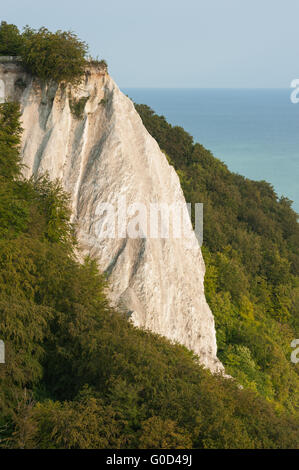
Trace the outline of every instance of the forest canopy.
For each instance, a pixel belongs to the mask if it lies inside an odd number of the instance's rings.
[[[290,361],[291,341],[298,337],[299,323],[299,231],[298,216],[291,207],[291,201],[284,197],[278,198],[272,186],[264,181],[256,182],[229,171],[226,165],[216,158],[199,143],[194,143],[192,138],[183,128],[170,125],[163,116],[159,116],[146,105],[136,104],[136,108],[149,132],[157,141],[178,173],[187,203],[204,203],[204,242],[202,248],[206,266],[205,287],[206,296],[215,318],[218,350],[218,355],[229,373],[245,387],[256,391],[277,406],[296,411],[299,404],[299,368]]]
[[[237,382],[212,374],[197,363],[197,358],[183,346],[174,345],[162,337],[133,327],[122,314],[111,307],[106,297],[107,281],[99,272],[95,262],[87,258],[82,264],[76,260],[73,228],[69,221],[69,202],[59,183],[50,181],[46,176],[37,179],[23,180],[20,170],[19,147],[21,134],[19,107],[14,102],[0,105],[0,333],[6,348],[6,364],[0,364],[0,447],[5,448],[233,448],[282,448],[299,447],[298,418],[291,405],[279,408],[251,387],[240,389]],[[286,399],[274,396],[276,403],[284,403]],[[235,322],[230,312],[225,321]],[[246,355],[239,352],[239,358],[246,362]],[[260,351],[260,357],[264,359],[265,353]],[[225,352],[224,338],[221,344]]]

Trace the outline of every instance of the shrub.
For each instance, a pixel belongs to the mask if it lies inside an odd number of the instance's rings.
[[[83,97],[77,100],[75,99],[73,99],[70,95],[69,100],[70,108],[72,113],[76,118],[80,120],[83,118],[85,105],[89,98],[87,97]]]
[[[0,27],[0,55],[16,56],[20,55],[22,50],[23,40],[22,36],[19,31],[19,29],[15,25],[2,21]]]
[[[43,80],[51,79],[58,83],[62,81],[73,83],[80,81],[86,65],[85,56],[88,48],[86,43],[78,39],[77,35],[71,32],[59,31],[53,33],[43,27],[37,30],[26,27],[23,34],[24,45],[22,51],[22,59],[25,66],[30,73],[37,76]]]
[[[106,61],[102,59],[94,58],[90,57],[88,58],[88,62],[91,66],[95,66],[107,69],[108,67],[108,65]]]
[[[17,26],[2,21],[0,27],[0,55],[20,56],[25,67],[29,73],[36,76],[45,81],[49,80],[53,80],[58,83],[63,82],[74,83],[78,83],[85,71],[86,65],[96,66],[107,70],[107,64],[105,60],[95,59],[90,56],[86,58],[88,47],[86,43],[78,38],[73,32],[59,30],[54,33],[42,26],[38,31],[26,26],[22,35]],[[22,89],[21,83],[16,83]]]
[[[19,121],[20,117],[19,105],[16,103],[11,102],[7,103],[0,104],[0,177],[11,178],[19,174],[21,169],[19,151],[20,140],[22,129]]]

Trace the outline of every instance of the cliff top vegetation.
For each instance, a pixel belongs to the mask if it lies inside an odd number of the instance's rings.
[[[87,57],[88,47],[86,43],[79,39],[77,35],[70,31],[63,31],[59,30],[53,33],[44,27],[36,30],[26,26],[21,34],[20,30],[14,25],[2,21],[0,27],[0,55],[19,56],[25,68],[28,72],[44,81],[53,80],[58,83],[61,82],[75,83],[79,82],[83,75],[87,64],[96,65],[107,67],[106,61],[98,60]]]

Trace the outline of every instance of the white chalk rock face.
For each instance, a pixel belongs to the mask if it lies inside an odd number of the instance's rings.
[[[134,203],[143,204],[148,208],[151,203],[186,204],[178,176],[155,141],[146,130],[130,99],[123,94],[103,68],[91,67],[87,69],[85,78],[78,87],[40,85],[22,70],[21,66],[14,62],[2,63],[0,58],[0,77],[3,81],[6,97],[20,100],[22,109],[23,132],[22,153],[26,176],[47,171],[52,179],[61,178],[65,189],[71,194],[73,219],[77,226],[77,235],[83,254],[88,254],[98,260],[100,269],[108,274],[111,288],[111,301],[125,310],[136,326],[153,331],[182,344],[197,354],[201,362],[213,372],[223,372],[223,367],[216,355],[217,351],[214,319],[205,298],[203,281],[205,269],[198,241],[194,233],[178,238],[128,237],[125,231],[118,233],[121,217],[115,217],[116,234],[113,238],[113,223],[109,225],[111,238],[102,237],[103,203],[109,203],[116,209],[126,200],[127,206]],[[146,226],[139,223],[136,227],[137,234],[146,230]],[[132,208],[131,217],[136,212]]]

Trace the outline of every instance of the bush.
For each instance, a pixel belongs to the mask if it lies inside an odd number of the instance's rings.
[[[19,148],[22,129],[19,121],[20,117],[19,104],[10,102],[6,103],[0,104],[0,177],[11,178],[19,174],[21,169],[19,152]]]
[[[69,96],[69,100],[70,108],[72,113],[76,118],[80,120],[83,119],[85,106],[89,98],[87,97],[83,97],[77,100],[72,98],[73,97]]]
[[[79,82],[85,71],[86,65],[103,68],[107,70],[107,64],[105,60],[101,60],[86,56],[88,49],[87,44],[79,39],[73,32],[57,30],[54,34],[44,27],[36,30],[26,26],[22,35],[17,26],[13,24],[8,24],[2,20],[0,27],[0,55],[20,56],[25,67],[29,73],[36,76],[45,81],[49,80],[53,80],[58,83],[63,81],[75,84]],[[16,85],[23,89],[25,83],[17,82]]]
[[[88,64],[92,66],[108,69],[108,65],[106,61],[105,60],[96,58],[88,57]]]
[[[0,27],[0,55],[16,56],[20,55],[22,51],[23,41],[22,35],[21,35],[19,30],[16,26],[12,24],[8,24],[4,21],[2,21]]]
[[[79,82],[85,69],[86,62],[85,58],[88,48],[86,43],[78,39],[77,35],[71,32],[59,31],[53,33],[43,27],[37,30],[26,27],[22,36],[24,43],[22,50],[22,61],[29,72],[37,76],[43,80],[47,80],[51,79],[58,83],[62,81],[73,83]]]

